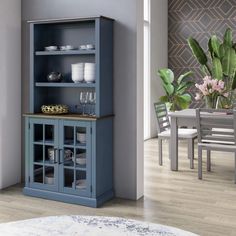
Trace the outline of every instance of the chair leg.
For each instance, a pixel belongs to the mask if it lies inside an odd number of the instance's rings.
[[[207,150],[207,171],[211,171],[211,154],[210,150]]]
[[[201,179],[202,179],[202,148],[198,146],[198,178]]]
[[[163,160],[162,155],[162,139],[158,138],[159,153],[159,165],[161,165],[162,167],[163,162],[162,158]]]
[[[235,185],[236,183],[236,151],[235,153]]]
[[[193,169],[194,169],[194,139],[188,139],[188,157],[190,160],[190,168]]]

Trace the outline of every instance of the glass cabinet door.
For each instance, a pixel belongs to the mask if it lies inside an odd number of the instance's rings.
[[[60,164],[61,178],[60,182],[61,186],[61,191],[63,192],[85,196],[91,196],[91,169],[90,171],[91,165],[90,166],[91,158],[91,126],[89,122],[69,121],[63,121],[63,126],[60,130],[63,132],[61,141],[60,158]]]
[[[45,189],[50,190],[56,191],[58,188],[58,158],[59,154],[57,132],[58,134],[58,122],[55,120],[31,119],[30,122],[30,154],[30,185],[35,188]]]

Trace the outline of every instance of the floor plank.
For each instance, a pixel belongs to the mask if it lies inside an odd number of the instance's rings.
[[[204,154],[204,158],[203,181],[197,180],[197,162],[195,158],[195,169],[190,171],[187,156],[186,142],[181,141],[179,151],[179,172],[174,172],[170,171],[170,163],[168,157],[168,143],[164,141],[164,162],[163,166],[158,166],[158,148],[157,139],[152,139],[145,142],[145,196],[137,202],[119,199],[115,199],[105,204],[103,207],[96,209],[37,198],[27,197],[22,194],[22,185],[17,185],[0,191],[0,222],[6,222],[31,218],[55,215],[90,215],[115,216],[147,221],[157,223],[173,226],[203,235],[209,236],[236,235],[236,186],[233,179],[234,173],[234,163],[233,154],[217,152],[212,153],[212,172],[206,172],[206,159]],[[195,149],[195,155],[197,154]]]

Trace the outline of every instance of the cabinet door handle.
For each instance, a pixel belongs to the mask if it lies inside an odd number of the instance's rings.
[[[61,158],[63,158],[63,155],[61,155],[63,150],[64,149],[59,149],[59,164],[64,164],[64,161],[61,161]]]
[[[54,148],[54,164],[57,164],[58,162],[58,148]]]

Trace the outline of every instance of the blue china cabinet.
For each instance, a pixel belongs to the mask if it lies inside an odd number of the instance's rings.
[[[95,207],[99,206],[113,197],[113,95],[113,20],[100,15],[99,17],[33,21],[29,21],[30,35],[30,112],[25,115],[25,162],[26,168],[24,194],[32,196]],[[95,63],[95,83],[74,83],[71,78],[71,64],[91,62]],[[82,115],[77,108],[79,104],[79,96],[82,91],[93,92],[96,97],[96,103],[89,108],[94,110],[92,115]],[[41,113],[41,105],[64,104],[69,107],[69,113],[60,115]],[[47,75],[54,71],[62,73],[64,79],[60,82],[47,82]],[[78,48],[71,50],[60,50],[46,51],[44,47],[53,46],[72,45]],[[87,44],[95,45],[95,49],[80,50],[78,46]]]

